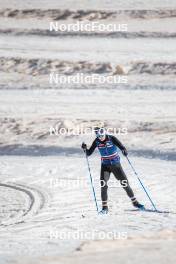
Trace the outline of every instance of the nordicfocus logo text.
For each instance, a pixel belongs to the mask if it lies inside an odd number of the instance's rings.
[[[116,24],[110,23],[106,24],[97,22],[97,21],[92,22],[86,21],[88,22],[82,22],[78,21],[75,23],[66,24],[64,23],[60,24],[59,22],[50,22],[50,26],[49,27],[50,31],[54,31],[69,32],[126,32],[128,29],[128,25],[126,24]]]
[[[84,127],[83,125],[77,126],[74,128],[70,128],[62,127],[62,123],[59,122],[59,123],[54,126],[50,126],[49,128],[49,132],[50,136],[61,136],[59,135],[66,136],[72,136],[89,135],[93,135],[95,134],[94,127]],[[128,130],[127,127],[109,127],[107,128],[106,129],[106,133],[110,134],[119,135],[126,135],[128,134]]]
[[[127,84],[128,81],[127,76],[115,75],[107,75],[107,76],[99,74],[86,75],[82,73],[77,74],[68,76],[66,75],[62,75],[52,72],[54,73],[50,73],[49,80],[50,85],[67,84]]]

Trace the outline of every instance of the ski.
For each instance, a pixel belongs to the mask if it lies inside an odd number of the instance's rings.
[[[132,209],[130,210],[131,209],[127,210],[124,211],[133,212],[148,212],[155,213],[166,214],[170,214],[168,213],[172,214],[176,214],[173,212],[169,211],[157,210],[145,208],[141,209]]]

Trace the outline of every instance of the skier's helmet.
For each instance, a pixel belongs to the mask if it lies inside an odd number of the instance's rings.
[[[105,128],[101,127],[95,127],[94,129],[96,136],[96,137],[100,138],[104,138],[106,135],[106,133]]]

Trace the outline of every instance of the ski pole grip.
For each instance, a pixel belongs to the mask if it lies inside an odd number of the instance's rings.
[[[82,146],[81,146],[84,152],[86,153],[87,145],[83,142],[82,141]]]

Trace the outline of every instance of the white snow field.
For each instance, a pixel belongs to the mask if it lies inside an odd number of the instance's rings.
[[[169,258],[171,264],[175,257],[170,251],[175,244],[176,210],[175,178],[176,172],[175,155],[173,151],[175,147],[175,121],[174,114],[175,104],[172,98],[174,91],[119,91],[113,92],[111,103],[106,104],[105,110],[101,112],[101,104],[108,97],[108,92],[104,90],[90,91],[78,90],[70,94],[70,90],[52,91],[38,91],[22,90],[19,97],[16,91],[5,90],[1,95],[2,102],[0,108],[1,112],[0,181],[0,220],[1,224],[0,235],[1,262],[6,263],[12,261],[18,263],[73,263],[72,256],[76,257],[79,263],[93,261],[93,256],[101,262],[105,261],[108,253],[112,259],[119,257],[126,263],[127,252],[124,248],[129,247],[132,255],[137,251],[136,257],[132,263],[142,260],[144,254],[151,250],[155,257],[150,252],[149,256],[158,261],[162,255],[162,263],[166,263]],[[171,212],[161,214],[150,212],[135,212],[123,189],[118,184],[112,174],[110,182],[109,195],[110,213],[106,216],[97,215],[91,189],[85,157],[80,149],[80,145],[83,140],[90,144],[94,136],[65,136],[49,135],[49,126],[64,120],[63,127],[73,128],[75,124],[85,123],[89,126],[99,120],[107,122],[113,127],[126,126],[129,130],[128,134],[119,136],[122,141],[129,148],[130,157],[136,169],[152,197],[158,209]],[[137,197],[148,208],[152,209],[151,205],[128,164],[122,156],[122,163]],[[100,161],[96,152],[90,159],[91,168],[98,200],[99,208],[101,208],[99,179]],[[116,106],[119,99],[123,106],[123,111]],[[146,101],[151,102],[143,107]],[[166,256],[165,251],[169,247]]]
[[[34,1],[10,0],[0,1],[0,264],[62,264],[83,263],[110,264],[119,263],[129,264],[148,263],[175,264],[176,228],[176,110],[176,5],[175,0],[118,1],[114,0],[68,0]],[[151,210],[142,212],[134,209],[126,194],[112,174],[109,183],[109,214],[104,216],[97,214],[93,196],[85,157],[80,147],[83,141],[90,145],[95,136],[83,133],[58,135],[50,134],[50,128],[64,129],[67,133],[82,128],[89,129],[101,122],[106,126],[114,129],[118,132],[124,129],[128,133],[117,133],[117,136],[128,149],[130,159],[160,213],[154,212],[151,204],[128,163],[126,158],[120,154],[122,165],[138,200]],[[49,32],[49,24],[52,20],[67,24],[79,21],[88,22],[96,21],[103,23],[128,24],[128,32],[64,32]],[[76,83],[52,85],[49,81],[49,76],[52,71],[66,78],[81,73],[85,76],[96,74],[103,76],[127,77],[127,84],[86,84]],[[97,152],[89,158],[99,209],[101,209],[99,176],[100,172],[100,158]]]
[[[120,254],[124,261],[127,256],[127,254],[117,252],[125,247],[128,248],[134,240],[134,247],[136,247],[135,243],[139,243],[137,252],[149,253],[145,247],[149,247],[152,251],[156,248],[154,255],[161,254],[163,247],[173,246],[175,240],[176,214],[175,174],[176,166],[173,162],[141,158],[132,158],[141,178],[150,191],[151,196],[155,202],[158,209],[172,212],[160,214],[151,212],[139,212],[133,211],[133,207],[123,190],[116,182],[112,174],[109,191],[110,208],[110,212],[108,216],[103,216],[97,215],[88,179],[88,174],[84,157],[77,155],[73,157],[68,156],[52,157],[9,157],[5,156],[0,158],[1,174],[1,182],[0,187],[1,193],[0,198],[1,212],[0,216],[1,224],[1,236],[0,245],[1,263],[5,263],[11,259],[18,263],[23,263],[32,257],[37,259],[37,263],[46,263],[46,258],[58,258],[58,256],[74,255],[79,253],[72,253],[83,247],[83,254],[89,254],[94,248],[89,249],[90,240],[87,237],[91,231],[94,236],[92,240],[99,241],[95,243],[95,251],[98,255],[107,252],[106,244],[102,238],[107,238],[107,247],[112,249],[113,254]],[[143,202],[147,208],[153,208],[143,192],[124,158],[122,163],[129,177],[130,182],[139,200]],[[99,168],[99,161],[96,155],[95,159],[91,159],[91,165],[94,182],[98,200],[100,207]],[[173,261],[173,255],[169,256],[169,251],[166,256],[162,254],[162,263],[166,263],[167,258]],[[108,239],[108,235],[112,236],[112,231],[116,239]],[[153,247],[153,240],[159,240],[159,243]],[[142,260],[140,255],[138,260]],[[104,249],[101,249],[101,244]],[[75,236],[79,233],[78,237]]]

